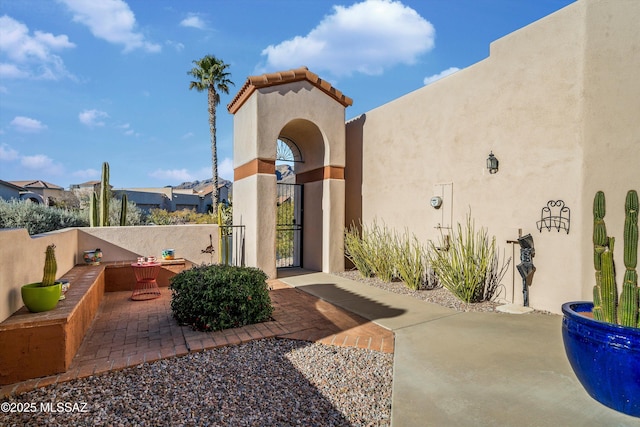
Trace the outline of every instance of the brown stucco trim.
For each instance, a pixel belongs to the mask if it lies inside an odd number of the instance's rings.
[[[301,184],[329,179],[344,179],[344,167],[332,166],[326,166],[319,168],[315,169],[302,173],[296,175],[296,183]]]
[[[275,174],[275,160],[267,159],[254,159],[234,169],[234,181],[238,181],[240,180],[256,174]]]
[[[327,81],[322,79],[316,74],[308,70],[307,66],[300,68],[248,77],[241,89],[237,93],[234,98],[226,107],[231,114],[235,114],[248,99],[256,89],[284,84],[299,81],[306,80],[327,94],[345,107],[347,107],[353,104],[353,100],[334,87]]]

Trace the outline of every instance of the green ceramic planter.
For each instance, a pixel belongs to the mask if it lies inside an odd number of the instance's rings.
[[[56,282],[53,286],[41,287],[39,283],[33,283],[22,286],[21,291],[22,299],[26,307],[33,313],[52,310],[57,306],[61,293],[62,284],[60,282]]]

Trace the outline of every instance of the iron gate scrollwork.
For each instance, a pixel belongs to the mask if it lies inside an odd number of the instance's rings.
[[[303,186],[300,184],[277,183],[276,216],[276,267],[280,268],[285,267],[300,267],[302,264],[302,230],[303,224],[302,220],[303,206]]]

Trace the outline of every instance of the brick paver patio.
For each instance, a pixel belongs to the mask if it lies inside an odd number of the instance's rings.
[[[39,387],[138,365],[144,363],[227,345],[235,345],[252,340],[272,337],[302,340],[330,345],[357,347],[392,353],[394,349],[394,333],[367,320],[274,279],[269,281],[270,295],[274,306],[273,321],[215,332],[199,332],[177,324],[173,318],[170,307],[171,291],[162,287],[160,298],[144,301],[131,301],[131,292],[109,292],[105,294],[98,313],[68,371],[62,374],[25,381],[0,388],[0,396],[27,391]]]

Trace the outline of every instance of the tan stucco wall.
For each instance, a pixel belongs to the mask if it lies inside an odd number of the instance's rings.
[[[245,225],[245,249],[246,265],[259,268],[265,272],[269,277],[276,277],[276,250],[275,246],[276,232],[275,226],[276,214],[275,196],[276,192],[276,179],[275,174],[256,174],[234,182],[233,225]]]
[[[218,263],[218,226],[214,224],[188,224],[172,226],[138,226],[116,227],[99,227],[78,229],[78,257],[76,261],[79,264],[83,263],[82,257],[83,251],[98,248],[102,249],[104,262],[127,260],[134,260],[139,256],[156,256],[159,260],[163,249],[175,249],[175,258],[183,258],[194,264],[210,263],[212,259],[210,254],[200,252],[213,243],[214,251],[213,262]]]
[[[615,261],[618,268],[618,285],[621,285],[623,268],[622,251],[625,195],[629,189],[640,190],[640,2],[635,0],[590,1],[586,9],[587,47],[585,56],[584,92],[585,96],[582,182],[584,198],[581,206],[585,216],[582,243],[583,275],[586,279],[583,288],[584,299],[591,299],[591,279],[593,275],[592,256],[591,244],[592,210],[593,195],[599,190],[605,191],[607,208],[605,220],[608,234],[616,238]]]
[[[56,279],[60,277],[75,265],[77,253],[77,229],[67,229],[56,232],[33,236],[29,236],[26,229],[0,229],[0,258],[3,262],[0,268],[0,322],[8,317],[23,306],[20,289],[22,285],[42,281],[46,247],[52,243],[56,245],[56,259],[58,267]]]
[[[210,263],[212,259],[208,253],[201,253],[210,243],[209,234],[213,237],[214,254],[213,262],[218,263],[218,225],[204,224],[198,225],[83,228],[71,228],[30,237],[25,229],[0,229],[0,258],[5,260],[0,269],[0,323],[23,306],[20,289],[22,285],[40,281],[43,273],[45,248],[52,243],[56,245],[57,279],[62,276],[77,264],[84,264],[82,257],[84,250],[99,248],[103,251],[103,262],[135,260],[139,256],[153,255],[160,258],[162,249],[173,248],[176,252],[176,257],[184,258],[194,264]]]
[[[596,188],[621,192],[610,200],[619,207],[623,188],[640,184],[640,160],[639,81],[637,77],[640,38],[638,31],[639,2],[632,0],[581,0],[492,44],[489,58],[369,112],[347,124],[349,162],[346,169],[347,187],[347,224],[361,216],[363,223],[371,223],[375,218],[400,231],[407,227],[424,242],[438,237],[437,226],[463,222],[469,209],[478,226],[485,226],[510,257],[513,248],[506,241],[517,239],[519,229],[534,236],[537,270],[530,292],[530,306],[558,313],[562,302],[591,297],[591,201]],[[571,210],[571,233],[538,231],[536,224],[547,201],[562,199]],[[510,272],[505,276],[503,297],[522,304],[522,289],[519,273]],[[490,176],[484,163],[490,151],[500,160],[500,171]],[[430,208],[429,199],[446,188],[443,210]],[[519,248],[516,244],[513,266],[519,263]]]

